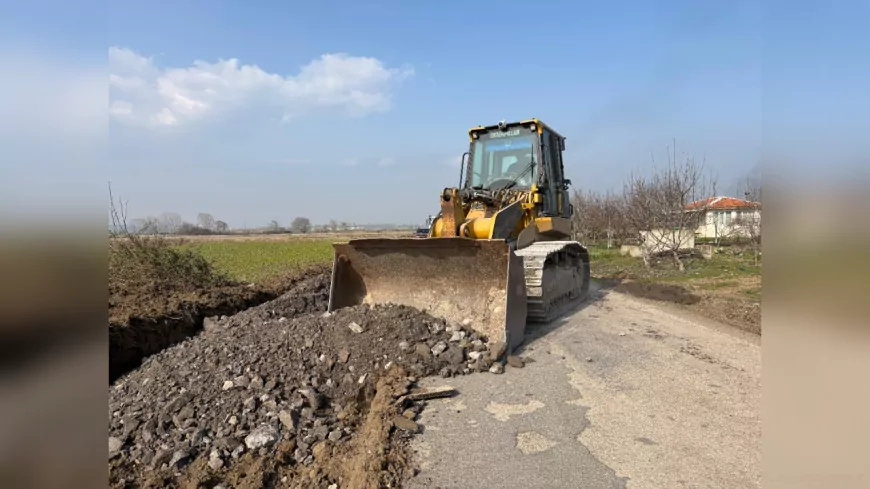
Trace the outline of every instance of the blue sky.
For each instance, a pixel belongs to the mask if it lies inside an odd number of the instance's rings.
[[[432,2],[298,2],[162,1],[77,4],[58,2],[5,6],[0,21],[4,53],[16,52],[36,76],[51,68],[86,79],[109,76],[109,117],[92,114],[107,144],[108,178],[129,203],[134,218],[172,210],[193,221],[198,212],[209,212],[234,227],[262,225],[273,219],[286,224],[296,216],[357,222],[420,222],[437,208],[439,189],[457,183],[459,156],[467,148],[467,128],[504,119],[541,118],[567,137],[566,171],[576,187],[617,191],[631,170],[649,170],[653,156],[663,162],[668,144],[676,137],[677,151],[692,153],[718,175],[720,193],[735,193],[734,183],[767,160],[809,169],[822,157],[862,162],[867,115],[867,37],[859,21],[870,13],[866,3],[806,4],[767,2],[524,2],[506,0],[498,3]],[[67,152],[51,157],[58,182],[51,195],[62,193],[79,174],[75,165],[57,163]],[[35,181],[43,169],[5,169]],[[30,139],[17,137],[9,144],[33,144]],[[51,148],[40,148],[41,159],[48,159]]]

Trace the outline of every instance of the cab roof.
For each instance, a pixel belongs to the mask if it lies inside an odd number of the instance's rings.
[[[533,123],[537,126],[539,135],[545,127],[552,133],[564,140],[565,138],[551,127],[535,117],[531,119],[528,119],[517,122],[505,122],[507,128],[518,126],[526,126]],[[498,124],[492,124],[494,125],[472,127],[468,132],[469,137],[473,139],[473,133],[484,132],[500,128]]]

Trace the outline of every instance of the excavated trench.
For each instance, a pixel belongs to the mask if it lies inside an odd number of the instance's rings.
[[[318,267],[290,282],[288,291],[281,292],[240,287],[212,295],[207,300],[191,301],[177,301],[170,313],[131,317],[122,323],[109,323],[109,379],[110,385],[123,375],[139,367],[144,359],[202,332],[206,318],[230,316],[273,300],[285,295],[292,298],[296,315],[326,310],[329,290],[329,272],[322,267]]]

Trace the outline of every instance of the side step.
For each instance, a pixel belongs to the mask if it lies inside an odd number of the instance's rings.
[[[527,321],[532,322],[550,322],[587,297],[590,283],[589,251],[577,241],[553,241],[551,242],[537,242],[523,249],[514,252],[523,259],[527,298]]]

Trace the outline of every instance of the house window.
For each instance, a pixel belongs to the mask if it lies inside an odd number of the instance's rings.
[[[726,211],[725,216],[725,225],[726,227],[731,225],[732,219],[732,214],[730,211]]]

